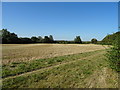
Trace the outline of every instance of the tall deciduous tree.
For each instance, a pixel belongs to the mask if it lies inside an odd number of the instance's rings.
[[[49,37],[51,41],[54,41],[53,36],[51,34]]]
[[[47,36],[45,36],[43,40],[43,43],[50,43],[51,42],[49,37]]]
[[[19,39],[17,35],[15,33],[11,33],[8,31],[6,30],[8,29],[3,29],[0,31],[0,35],[2,38],[2,43],[19,43]]]
[[[31,37],[32,42],[34,43],[38,42],[39,39],[37,37],[33,36],[34,37]]]
[[[38,36],[38,42],[42,42],[43,38],[40,36]]]
[[[81,38],[79,37],[81,36],[76,36],[76,38],[74,40],[75,43],[77,43],[81,44],[82,42]]]

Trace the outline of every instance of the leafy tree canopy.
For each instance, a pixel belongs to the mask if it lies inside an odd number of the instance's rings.
[[[95,43],[97,43],[97,39],[93,38],[91,41],[91,43],[97,44]]]
[[[75,43],[80,43],[78,44],[82,43],[80,36],[76,36],[76,38],[74,40]]]

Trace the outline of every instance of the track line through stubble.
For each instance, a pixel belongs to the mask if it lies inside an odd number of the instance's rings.
[[[10,76],[3,78],[3,80],[7,79],[14,78],[21,76],[27,75],[41,71],[54,68],[54,67],[58,67],[63,65],[70,64],[76,62],[80,60],[84,60],[95,57],[101,54],[103,54],[103,51],[101,51],[97,53],[93,55],[92,55],[79,59],[73,61],[63,62],[62,64],[62,62],[58,64],[51,66],[50,66],[43,68],[31,71],[20,74],[14,76]]]

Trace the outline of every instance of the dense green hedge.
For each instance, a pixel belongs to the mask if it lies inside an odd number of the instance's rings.
[[[114,40],[112,43],[112,47],[111,45],[110,49],[107,50],[107,54],[106,54],[108,62],[109,62],[110,67],[118,72],[120,72],[120,32],[116,32],[118,33],[112,34],[114,35],[109,38],[113,39],[110,41]]]
[[[116,32],[116,33],[108,35],[102,40],[102,44],[110,44],[108,45],[112,44],[111,45],[115,43],[115,41],[119,40],[118,39],[119,34],[120,36],[120,32]]]

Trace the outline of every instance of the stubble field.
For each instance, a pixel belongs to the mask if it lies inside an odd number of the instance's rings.
[[[6,88],[49,88],[47,87],[56,88],[60,87],[63,88],[117,88],[118,86],[118,76],[116,72],[110,69],[110,68],[107,61],[106,62],[106,57],[103,55],[106,53],[105,48],[107,48],[107,46],[88,44],[12,44],[8,45],[3,43],[2,47],[3,61],[2,59],[3,66],[3,70],[2,74],[3,80],[3,87]]]
[[[38,59],[49,58],[53,57],[66,55],[73,54],[88,52],[98,50],[104,49],[106,48],[101,45],[83,44],[82,45],[76,44],[8,44],[10,45],[6,44],[3,44],[2,47],[3,62],[1,63],[5,64],[13,62],[20,62],[33,60]]]

